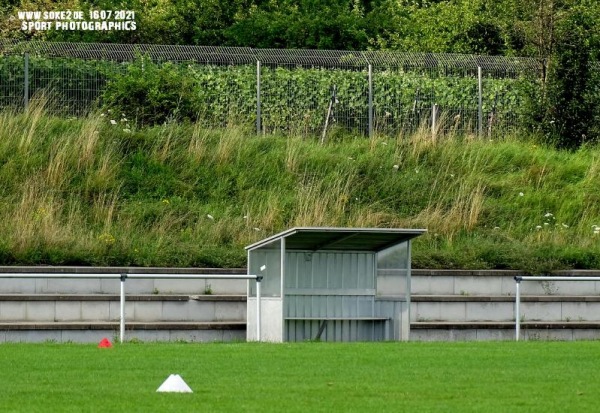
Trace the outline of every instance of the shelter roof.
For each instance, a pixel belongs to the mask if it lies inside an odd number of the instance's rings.
[[[285,244],[286,250],[305,250],[316,251],[320,250],[349,251],[371,251],[376,252],[416,237],[424,233],[426,229],[377,228],[347,228],[325,227],[295,227],[279,233],[252,244],[245,248],[250,251],[263,247],[275,241],[285,238]]]

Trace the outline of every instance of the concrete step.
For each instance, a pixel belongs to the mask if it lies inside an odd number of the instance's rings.
[[[515,276],[524,274],[517,271],[495,270],[412,270],[411,293],[422,295],[515,295],[516,289]],[[526,295],[600,295],[600,281],[581,281],[575,282],[553,281],[544,281],[536,282],[529,281],[521,283],[521,294]],[[552,276],[600,277],[600,271],[596,270],[553,271]]]
[[[120,290],[120,279],[102,279],[84,278],[80,279],[42,278],[3,278],[0,283],[0,294],[118,294]],[[243,280],[217,278],[213,279],[129,279],[124,283],[127,294],[204,294],[209,291],[215,294],[247,294],[247,281]],[[161,274],[169,275],[208,274],[224,277],[228,275],[246,274],[246,269],[177,268],[131,267],[62,267],[42,266],[28,267],[24,266],[16,267],[0,267],[0,273],[21,274],[42,273],[58,275],[62,273],[79,274],[83,276],[87,274]]]
[[[430,321],[426,322],[411,322],[410,341],[474,341],[497,340],[515,340],[515,322],[455,322]],[[521,322],[520,339],[525,340],[600,340],[600,322]]]
[[[455,295],[416,295],[411,298],[411,321],[416,322],[438,321],[459,322],[475,322],[480,321],[509,322],[515,320],[515,298],[506,296],[477,296]],[[520,317],[523,321],[565,321],[600,321],[600,296],[545,296],[521,296]]]
[[[411,295],[411,301],[416,302],[508,302],[515,303],[515,296],[485,295]],[[600,295],[525,295],[520,297],[520,302],[557,302],[561,301],[578,302],[600,302]]]
[[[1,322],[0,327],[0,342],[43,342],[47,341],[66,342],[99,342],[103,338],[107,338],[116,343],[119,339],[119,322],[15,322],[9,323]],[[125,341],[131,340],[152,341],[176,341],[181,340],[198,342],[246,340],[246,323],[238,321],[229,321],[227,322],[132,322],[126,323]]]
[[[36,330],[112,330],[118,333],[120,325],[119,322],[83,322],[78,322],[0,322],[0,330],[5,331]],[[127,331],[136,330],[209,330],[213,329],[220,330],[246,330],[246,322],[236,321],[206,322],[126,322]]]
[[[112,294],[2,294],[0,298],[0,322],[77,322],[116,321],[120,319],[120,296]],[[246,297],[242,295],[196,295],[192,296],[182,295],[137,295],[133,294],[126,297],[125,310],[125,317],[128,322],[173,322],[177,321],[196,322],[233,321],[246,322]]]

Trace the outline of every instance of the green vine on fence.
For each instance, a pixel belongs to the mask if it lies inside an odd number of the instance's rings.
[[[213,65],[194,62],[155,62],[141,55],[132,62],[122,63],[110,61],[67,58],[48,58],[33,56],[29,60],[30,93],[32,97],[44,93],[52,96],[56,104],[52,110],[62,114],[76,115],[98,108],[123,113],[141,125],[161,124],[172,120],[198,122],[212,126],[224,126],[231,122],[254,124],[257,116],[257,78],[255,65]],[[333,69],[279,66],[275,67],[263,66],[261,72],[261,123],[264,131],[282,131],[314,134],[322,129],[330,100],[332,87],[336,87],[336,103],[333,109],[333,116],[336,126],[362,133],[367,133],[369,114],[369,87],[367,70]],[[414,128],[430,120],[433,104],[437,105],[446,125],[460,131],[475,130],[477,125],[478,89],[477,75],[453,74],[444,76],[436,71],[411,71],[384,69],[373,72],[373,121],[376,132],[395,132],[404,127]],[[526,114],[524,101],[530,80],[525,77],[496,78],[489,75],[483,78],[483,109],[485,126],[500,130],[522,126]],[[22,56],[3,56],[0,62],[0,106],[22,106],[24,76]]]

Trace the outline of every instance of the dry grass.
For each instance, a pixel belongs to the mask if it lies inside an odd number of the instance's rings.
[[[255,136],[252,129],[239,125],[223,130],[206,129],[200,125],[169,125],[128,134],[99,116],[76,120],[55,119],[44,114],[43,109],[33,105],[27,114],[0,113],[0,189],[0,229],[4,235],[0,251],[6,262],[43,263],[85,262],[92,264],[165,265],[244,265],[243,246],[293,226],[424,227],[430,232],[415,243],[416,266],[520,267],[527,262],[552,261],[556,267],[573,266],[589,268],[600,264],[600,249],[593,225],[600,226],[600,192],[596,190],[600,159],[597,148],[587,148],[575,153],[561,152],[512,137],[499,141],[432,132],[425,126],[413,134],[392,139],[377,135],[373,140],[339,136],[322,145],[318,141],[292,136]],[[544,214],[551,212],[556,220],[544,226]]]
[[[473,186],[463,182],[458,185],[458,189],[449,189],[448,191],[453,198],[453,202],[448,206],[440,199],[445,197],[437,197],[431,200],[429,205],[411,221],[418,226],[432,229],[436,233],[446,237],[450,242],[461,230],[472,231],[477,227],[480,215],[483,209],[485,186],[479,181]]]
[[[297,194],[297,202],[292,222],[292,226],[346,226],[348,207],[352,199],[352,190],[355,180],[355,176],[345,176],[342,174],[330,182],[321,181],[309,178],[305,178],[303,183],[298,187]]]
[[[188,154],[190,158],[193,162],[200,162],[206,155],[208,149],[207,140],[210,132],[207,128],[203,128],[200,123],[196,123],[193,127],[190,137],[187,149]]]

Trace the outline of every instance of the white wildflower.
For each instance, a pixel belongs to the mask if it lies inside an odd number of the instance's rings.
[[[563,223],[562,222],[562,227],[566,228],[570,228],[569,227],[567,224]]]
[[[111,119],[110,122],[112,125],[116,125],[118,123],[116,121]]]
[[[131,133],[131,130],[127,128],[125,128],[124,130],[123,128],[123,132],[127,133]]]
[[[214,217],[212,215],[208,214],[207,213],[207,218],[213,220],[214,220]]]
[[[523,197],[524,195],[524,193],[523,192],[519,192],[519,196]]]
[[[538,230],[542,229],[542,226],[538,225],[536,227],[537,231]]]
[[[252,228],[256,231],[261,231],[261,229],[257,227]]]
[[[545,214],[544,217],[552,217],[553,215],[553,214],[548,212],[548,213]]]
[[[399,169],[399,165],[398,164],[394,164],[393,167],[394,170],[398,170]]]

